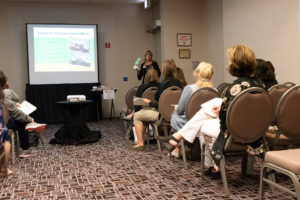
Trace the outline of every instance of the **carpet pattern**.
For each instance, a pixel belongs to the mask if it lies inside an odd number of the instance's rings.
[[[20,159],[13,166],[10,162],[9,166],[15,173],[6,179],[1,178],[0,199],[138,199],[235,199],[258,199],[260,161],[255,163],[255,175],[247,177],[242,177],[240,171],[240,159],[236,157],[226,159],[226,170],[230,193],[230,198],[224,195],[222,180],[215,180],[205,177],[204,182],[201,181],[200,163],[188,161],[188,169],[184,169],[182,159],[169,159],[166,150],[159,152],[156,144],[151,144],[148,150],[137,152],[130,149],[131,141],[124,139],[124,129],[123,122],[119,120],[103,120],[99,123],[88,123],[91,130],[102,130],[102,139],[96,143],[76,146],[44,145],[39,145],[38,156]],[[266,189],[265,199],[294,199],[287,194],[276,190],[272,191]],[[61,125],[49,125],[43,135],[44,140],[49,142]],[[279,176],[278,181],[291,187],[291,182],[285,177]]]

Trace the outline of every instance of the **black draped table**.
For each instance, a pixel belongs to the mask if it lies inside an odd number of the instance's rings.
[[[87,121],[96,121],[102,117],[102,112],[101,108],[102,104],[100,97],[90,90],[95,86],[100,86],[100,83],[84,83],[80,84],[52,84],[34,85],[26,84],[26,100],[28,101],[37,107],[37,110],[30,115],[37,121],[47,123],[63,123],[68,115],[68,111],[61,106],[59,106],[55,101],[62,100],[66,100],[68,95],[85,95],[87,99],[93,99],[93,103],[86,104],[84,109],[81,114]],[[94,108],[98,107],[98,109]]]
[[[87,122],[82,114],[86,106],[93,103],[93,101],[91,100],[86,100],[84,101],[77,102],[61,101],[56,101],[56,104],[64,109],[69,113],[67,118],[66,116],[64,123],[64,125],[54,134],[55,138],[51,139],[50,143],[53,144],[71,144],[73,145],[89,143],[98,141],[101,137],[101,135],[100,131],[90,131],[88,127],[85,122]]]

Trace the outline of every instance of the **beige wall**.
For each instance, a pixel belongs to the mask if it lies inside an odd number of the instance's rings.
[[[201,15],[202,1],[196,0],[161,0],[161,13],[162,27],[161,31],[162,55],[162,60],[169,59],[174,59],[178,66],[182,68],[184,72],[186,79],[188,83],[193,83],[194,79],[192,75],[192,61],[202,61],[204,58],[203,47],[204,49],[204,35],[202,25],[203,27],[203,19]],[[192,33],[192,47],[177,47],[177,33]],[[191,59],[179,59],[179,49],[191,49]]]
[[[179,66],[183,68],[188,83],[193,83],[192,70],[192,61],[206,61],[211,63],[215,66],[214,82],[215,86],[224,81],[231,82],[232,78],[225,69],[227,64],[225,53],[227,48],[240,43],[246,44],[253,48],[257,57],[272,61],[276,69],[279,82],[290,81],[299,83],[300,43],[299,12],[298,0],[270,0],[161,0],[159,4],[157,0],[151,9],[144,10],[142,4],[121,4],[39,3],[0,3],[0,67],[9,77],[11,87],[15,89],[20,96],[24,98],[25,85],[28,81],[26,40],[25,23],[69,23],[98,24],[99,52],[99,66],[100,82],[104,85],[118,88],[115,103],[117,114],[125,106],[124,97],[127,90],[133,86],[140,84],[132,67],[136,58],[143,55],[146,49],[151,49],[160,66],[162,60],[173,58]],[[192,46],[187,48],[191,50],[191,59],[179,59],[176,38],[176,33],[192,33]],[[163,21],[161,29],[154,33],[146,33],[146,25],[150,24],[152,20],[159,18]],[[104,117],[109,115],[109,102],[103,101]],[[103,43],[111,41],[111,49],[105,49]],[[129,78],[129,82],[123,82],[124,75]]]
[[[299,54],[300,50],[299,11],[299,0],[246,0],[242,1],[238,0],[223,0],[223,11],[224,43],[224,55],[226,49],[231,46],[237,44],[242,43],[247,45],[254,49],[256,57],[270,60],[274,65],[279,82],[292,81],[299,84],[300,64],[300,58]],[[228,81],[233,80],[227,72],[225,74],[225,80]],[[224,64],[227,62],[224,58]]]
[[[99,68],[100,82],[104,85],[114,88],[119,88],[116,95],[115,106],[118,115],[122,107],[125,107],[124,97],[127,90],[132,87],[139,84],[135,72],[132,68],[137,57],[143,56],[146,49],[154,49],[154,38],[153,34],[146,33],[146,25],[152,21],[151,9],[145,11],[142,4],[94,4],[84,3],[80,4],[68,3],[0,3],[0,53],[1,57],[0,62],[1,69],[8,75],[10,85],[20,96],[23,99],[25,95],[25,85],[28,81],[27,59],[26,38],[25,23],[59,23],[98,24],[99,54]],[[108,116],[109,108],[109,102],[103,101],[104,116]],[[104,42],[111,42],[111,49],[104,49]],[[129,82],[123,82],[124,75],[128,77]]]

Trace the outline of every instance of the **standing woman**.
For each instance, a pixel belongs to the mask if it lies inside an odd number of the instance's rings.
[[[142,84],[144,84],[144,82],[145,76],[148,70],[151,69],[151,68],[156,70],[158,74],[158,77],[160,77],[161,73],[157,62],[153,60],[152,56],[153,56],[152,52],[149,50],[147,50],[144,56],[144,61],[141,65],[139,69],[137,69],[137,76],[138,80],[141,80],[142,78]]]
[[[8,162],[9,154],[10,156],[11,144],[11,137],[4,123],[3,110],[2,106],[4,97],[3,90],[6,87],[7,79],[6,75],[1,71],[0,72],[0,146],[4,146],[5,155],[6,163]],[[0,163],[0,165],[1,169],[0,174],[2,174],[5,172],[3,167],[3,163]],[[9,175],[13,173],[14,172],[7,168],[7,174]]]

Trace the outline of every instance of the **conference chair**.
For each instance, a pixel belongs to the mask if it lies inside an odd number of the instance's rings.
[[[281,97],[278,102],[275,113],[275,123],[278,129],[275,133],[273,132],[268,132],[266,134],[269,147],[272,149],[279,146],[284,147],[288,146],[290,148],[294,145],[300,145],[300,119],[299,115],[300,111],[300,85],[297,85],[288,89]]]
[[[246,171],[247,161],[247,154],[248,156],[246,145],[255,141],[265,136],[265,134],[273,118],[274,108],[272,100],[269,94],[265,90],[261,88],[254,87],[245,90],[236,96],[230,104],[226,114],[226,118],[227,132],[231,134],[229,135],[224,149],[224,153],[221,158],[220,163],[221,175],[223,183],[225,194],[229,196],[229,191],[227,181],[225,169],[225,158],[230,155],[243,155],[242,164],[242,171],[243,175]],[[204,180],[204,151],[201,151],[201,160],[202,176],[202,180]],[[266,150],[265,143],[265,139],[263,144],[264,154]],[[207,140],[206,141],[201,149],[205,149],[205,145],[208,145]],[[206,139],[210,139],[207,136]]]
[[[299,148],[297,149],[286,150],[276,151],[268,151],[265,156],[265,160],[262,166],[260,176],[259,199],[262,199],[264,195],[264,183],[266,183],[289,194],[294,196],[295,197],[299,200],[300,200],[300,160],[299,153],[300,155],[300,150]],[[292,180],[294,187],[295,192],[286,187],[277,183],[276,184],[276,179],[269,179],[264,177],[267,176],[270,171],[275,171],[279,173],[283,174],[287,176]]]
[[[159,135],[157,127],[162,126],[164,131],[164,135],[167,136],[168,134],[168,127],[170,127],[170,122],[171,116],[174,110],[174,105],[178,104],[182,91],[183,90],[179,87],[175,86],[172,86],[164,90],[160,96],[158,104],[158,110],[160,114],[160,116],[159,120],[155,122],[151,122],[151,125],[155,127],[156,136],[158,136]],[[157,142],[159,151],[161,151],[160,142],[158,139]]]
[[[296,85],[295,83],[291,82],[286,82],[282,84],[288,87],[292,87]]]
[[[128,90],[125,96],[125,101],[127,108],[126,113],[123,114],[126,115],[134,111],[133,98],[136,94],[138,88],[137,86]],[[128,139],[131,137],[131,132],[133,125],[132,126],[132,121],[133,120],[129,121],[124,120],[124,124],[126,132],[125,134],[125,138]]]
[[[145,90],[142,95],[142,98],[146,98],[150,100],[152,101],[150,102],[156,102],[155,97],[155,93],[156,93],[158,88],[154,86],[152,87],[151,87]],[[149,149],[150,141],[149,143],[150,133],[150,127],[151,125],[154,134],[157,139],[158,134],[157,125],[156,127],[153,123],[149,123],[146,130],[147,149]],[[142,106],[142,108],[151,108],[147,105],[143,105],[145,106]]]
[[[217,88],[217,90],[218,96],[222,98],[223,97],[224,97],[227,91],[230,87],[232,84],[228,83],[221,83]]]
[[[19,139],[18,132],[17,130],[8,129],[8,131],[11,136],[12,141],[11,146],[11,150],[12,162],[14,165],[16,161],[19,156],[19,151],[20,143]],[[4,124],[6,125],[10,117],[9,116],[8,111],[5,105],[3,103],[2,105],[2,110],[4,118]]]
[[[7,176],[7,166],[4,147],[3,145],[1,146],[0,147],[0,165],[1,169],[3,166],[4,174],[4,178],[8,177]]]
[[[185,108],[185,112],[187,120],[190,120],[200,109],[202,104],[214,98],[218,97],[218,93],[215,89],[207,87],[203,87],[205,88],[201,88],[196,91],[188,98]],[[184,142],[183,140],[180,140],[180,146],[183,160],[184,164],[184,168],[187,168],[186,160],[186,156]],[[200,147],[200,151],[201,153],[201,149]]]

